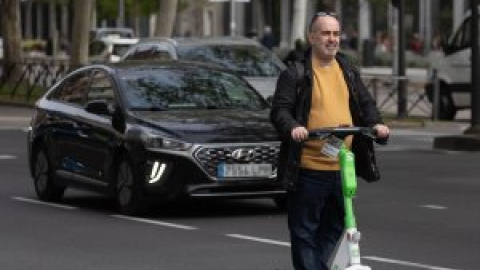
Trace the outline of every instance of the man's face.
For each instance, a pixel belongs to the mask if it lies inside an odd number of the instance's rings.
[[[309,41],[312,46],[313,52],[319,57],[323,60],[332,60],[335,56],[339,49],[340,39],[340,27],[339,23],[336,18],[329,16],[322,16],[316,18],[315,22],[314,22],[308,35]]]

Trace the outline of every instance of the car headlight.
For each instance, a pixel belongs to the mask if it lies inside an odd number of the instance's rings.
[[[192,145],[191,143],[184,142],[177,140],[160,136],[152,134],[145,134],[142,138],[145,144],[145,148],[162,149],[175,150],[184,151],[189,149],[193,146]]]

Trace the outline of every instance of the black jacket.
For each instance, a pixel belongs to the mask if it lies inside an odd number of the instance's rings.
[[[285,184],[288,189],[295,189],[295,184],[298,177],[302,146],[301,144],[291,140],[291,130],[297,126],[306,126],[311,106],[312,84],[311,57],[311,50],[298,67],[294,65],[282,72],[277,82],[276,90],[273,98],[270,119],[281,137],[282,141],[279,158],[277,178]],[[372,127],[382,121],[374,101],[361,80],[358,70],[341,54],[337,54],[336,58],[343,72],[350,95],[349,105],[354,126],[365,126]],[[355,154],[356,174],[368,181],[375,181],[379,179],[379,172],[376,165],[372,142],[359,136],[355,136],[352,143],[352,150]]]

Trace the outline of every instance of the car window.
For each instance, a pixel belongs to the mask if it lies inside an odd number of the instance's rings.
[[[113,44],[113,49],[112,54],[120,56],[123,56],[128,50],[130,48],[131,44]]]
[[[89,44],[89,54],[90,56],[101,55],[106,48],[106,47],[105,43],[99,40],[95,41],[94,41]]]
[[[140,110],[147,109],[164,110],[185,109],[230,109],[234,108],[263,109],[269,106],[254,89],[245,81],[236,75],[226,72],[197,67],[183,68],[161,68],[137,70],[134,72],[125,73],[122,78],[126,86],[126,95],[130,109]]]
[[[175,53],[173,48],[167,48],[167,46],[156,44],[149,44],[147,45],[138,45],[133,52],[129,53],[125,56],[125,60],[166,60],[174,58]]]
[[[152,55],[151,59],[156,60],[164,60],[173,59],[174,57],[175,52],[171,52],[166,48],[162,46],[154,46],[152,49]]]
[[[91,40],[106,37],[110,37],[129,38],[133,38],[133,31],[130,29],[95,29],[97,30],[92,30],[89,32],[89,36]]]
[[[261,77],[270,76],[278,76],[281,71],[282,71],[283,65],[279,59],[272,53],[268,50],[259,46],[243,45],[182,45],[177,48],[178,58],[181,59],[206,62],[218,64],[228,69],[233,70],[243,76]]]
[[[125,56],[125,60],[145,60],[149,59],[152,55],[153,46],[151,45],[139,45],[131,52],[126,54]]]
[[[471,40],[471,32],[470,28],[471,22],[470,18],[469,18],[464,21],[464,22],[450,44],[449,53],[453,53],[457,51],[461,50],[470,46]]]
[[[85,98],[88,88],[90,81],[90,71],[85,71],[73,75],[65,79],[61,85],[49,96],[49,99],[70,103],[75,104],[82,106],[85,104]]]
[[[102,100],[107,101],[107,103],[113,107],[115,104],[115,98],[114,85],[109,75],[105,71],[101,70],[96,70],[93,74],[89,90],[87,96],[87,102],[95,100]]]

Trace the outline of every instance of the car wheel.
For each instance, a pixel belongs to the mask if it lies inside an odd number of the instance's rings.
[[[117,175],[116,190],[116,198],[119,209],[122,213],[129,215],[135,215],[140,213],[143,207],[139,190],[138,185],[135,180],[134,174],[131,165],[125,160],[121,162]]]
[[[45,150],[39,150],[36,154],[34,161],[34,165],[33,178],[35,190],[37,195],[40,200],[45,201],[58,201],[62,198],[65,191],[65,187],[60,186],[54,182],[53,178],[49,159]]]
[[[284,196],[280,197],[277,197],[273,198],[275,204],[278,209],[282,211],[286,211],[287,209],[287,204],[286,197]]]

